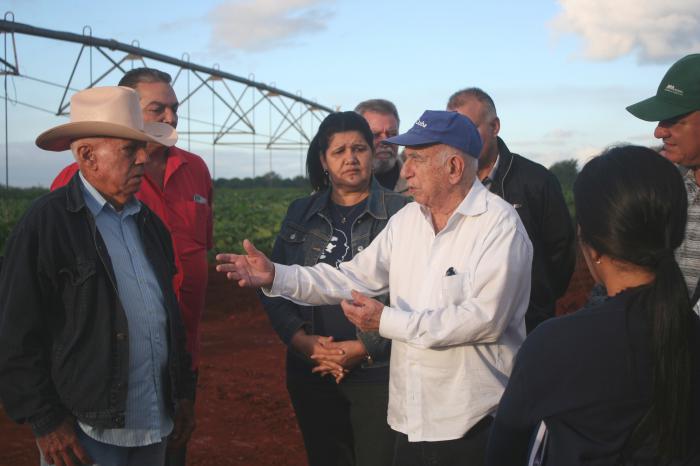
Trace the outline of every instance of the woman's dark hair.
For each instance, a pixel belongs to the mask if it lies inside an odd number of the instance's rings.
[[[373,134],[365,118],[358,114],[352,111],[330,113],[320,125],[316,134],[311,142],[307,153],[306,164],[308,176],[314,191],[321,191],[329,186],[329,182],[328,178],[325,174],[320,159],[321,155],[327,151],[331,136],[337,133],[351,131],[358,131],[364,138],[371,150],[373,151]]]
[[[644,309],[651,325],[653,369],[653,392],[651,409],[636,428],[628,442],[640,445],[649,440],[650,435],[655,438],[659,455],[667,460],[683,455],[687,450],[691,403],[689,334],[692,312],[687,287],[673,252],[683,242],[687,213],[687,198],[683,180],[677,168],[669,161],[650,149],[637,146],[619,146],[608,149],[585,165],[574,184],[574,199],[581,240],[601,254],[645,268],[655,274],[654,282],[642,289],[628,305],[628,316],[633,317],[633,309]]]

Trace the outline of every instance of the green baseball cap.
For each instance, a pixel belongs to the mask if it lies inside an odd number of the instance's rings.
[[[686,56],[674,63],[664,76],[658,88],[656,95],[625,108],[635,116],[645,121],[662,121],[695,111],[700,109],[700,54],[692,54]]]

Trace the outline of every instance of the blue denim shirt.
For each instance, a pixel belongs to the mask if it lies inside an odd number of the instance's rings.
[[[126,204],[121,212],[117,212],[80,174],[81,186],[86,204],[94,217],[96,226],[104,241],[110,256],[116,279],[119,297],[127,317],[129,332],[129,374],[124,428],[100,429],[80,422],[81,429],[92,438],[108,444],[129,447],[148,445],[159,442],[170,433],[173,427],[173,422],[164,397],[163,379],[167,377],[168,347],[167,317],[163,293],[153,270],[146,257],[135,218],[141,207],[139,201],[134,198]]]
[[[315,265],[331,237],[333,230],[329,209],[330,189],[293,201],[288,210],[276,239],[271,258],[275,262],[286,264]],[[351,243],[353,256],[362,251],[386,225],[389,218],[411,200],[406,196],[384,189],[373,177],[369,197],[364,211],[359,214],[352,226]],[[282,298],[271,298],[261,295],[261,299],[274,329],[285,344],[289,346],[292,337],[300,328],[304,328],[309,334],[314,334],[314,313],[323,311],[314,306],[300,306]],[[363,332],[358,329],[357,336],[363,343],[372,360],[372,367],[388,366],[389,361],[391,341],[379,336],[378,332]],[[388,295],[376,298],[388,303]]]

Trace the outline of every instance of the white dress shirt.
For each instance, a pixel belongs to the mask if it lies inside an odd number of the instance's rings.
[[[449,219],[444,229],[436,234],[428,210],[417,203],[410,203],[392,217],[385,228],[366,249],[336,269],[323,263],[312,267],[275,265],[275,279],[268,295],[285,297],[301,304],[314,305],[336,303],[341,299],[349,299],[352,288],[372,297],[390,291],[390,305],[383,309],[379,331],[382,336],[392,339],[388,423],[394,430],[407,434],[409,441],[442,441],[460,438],[483,417],[495,411],[511,371],[514,357],[525,337],[524,315],[529,303],[532,245],[516,211],[499,197],[488,192],[479,181],[475,181],[468,194]]]

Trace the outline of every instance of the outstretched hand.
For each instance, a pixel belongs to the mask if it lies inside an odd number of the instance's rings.
[[[382,312],[384,308],[384,304],[374,299],[368,297],[352,289],[351,293],[353,301],[345,300],[341,301],[341,306],[348,320],[363,331],[378,331]]]
[[[248,240],[246,238],[243,242],[243,247],[247,254],[243,255],[222,253],[217,255],[216,260],[221,263],[215,267],[218,272],[224,272],[229,280],[236,281],[240,287],[268,287],[272,285],[275,273],[274,264]]]

